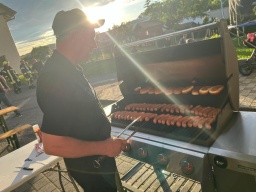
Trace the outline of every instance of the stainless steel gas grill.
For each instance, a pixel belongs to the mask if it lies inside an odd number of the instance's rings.
[[[207,146],[210,146],[223,129],[232,116],[234,110],[238,110],[239,97],[238,74],[236,54],[235,50],[224,22],[220,22],[206,27],[219,31],[221,35],[220,37],[206,40],[200,40],[190,43],[146,51],[129,54],[123,49],[118,50],[116,56],[117,74],[118,80],[123,82],[120,86],[124,99],[115,104],[112,109],[112,124],[121,127],[126,125],[137,116],[141,116],[140,122],[135,126],[139,127],[139,131],[168,138],[175,139]],[[186,33],[193,32],[200,29],[187,30]],[[148,39],[148,43],[155,39]]]
[[[177,174],[179,179],[175,179],[170,176],[162,177],[155,175],[155,180],[160,184],[153,191],[197,191],[210,192],[216,190],[213,172],[208,153],[210,148],[223,131],[232,128],[230,124],[234,119],[239,107],[239,87],[236,51],[229,34],[225,21],[211,24],[137,42],[116,48],[116,63],[118,80],[123,82],[119,85],[124,98],[112,105],[111,110],[112,135],[116,136],[130,123],[135,119],[140,117],[130,130],[126,131],[123,137],[127,138],[135,129],[137,133],[130,139],[129,146],[124,154],[141,161],[141,168],[149,164],[153,169]],[[132,183],[130,179],[141,181],[136,184],[136,190],[145,191],[152,191],[152,187],[148,180],[151,176],[143,176],[144,171],[139,170],[137,166],[121,178],[125,186]],[[154,46],[159,39],[170,40],[185,33],[194,35],[194,41],[189,43],[160,48]],[[219,37],[204,39],[198,35],[205,32],[214,31],[219,33]],[[200,184],[200,189],[193,184],[189,187],[184,187],[190,179]],[[129,53],[132,46],[144,47],[145,50]],[[167,189],[165,183],[170,180]]]

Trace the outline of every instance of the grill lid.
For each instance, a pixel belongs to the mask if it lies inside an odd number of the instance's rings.
[[[156,49],[146,51],[141,51],[134,53],[129,53],[123,48],[117,49],[116,58],[117,72],[118,80],[124,82],[120,85],[120,89],[125,99],[129,99],[135,102],[138,98],[134,89],[140,86],[144,87],[149,86],[157,87],[161,89],[171,85],[176,87],[194,84],[195,85],[225,85],[225,92],[219,97],[208,97],[209,103],[217,99],[223,101],[214,101],[219,105],[223,105],[224,102],[230,102],[231,105],[234,111],[238,111],[239,105],[239,91],[238,68],[236,52],[228,31],[226,22],[223,20],[219,22],[201,28],[205,30],[212,29],[219,32],[220,37],[204,40],[200,39],[194,42],[181,45],[176,45],[162,48],[158,48],[153,46],[154,40],[150,39],[149,38],[145,44],[145,40],[142,41],[142,45],[150,45]],[[193,33],[198,32],[198,27],[181,32],[186,33]],[[169,34],[170,38],[178,34]],[[164,39],[168,38],[165,34]],[[138,41],[133,44],[137,45]],[[198,97],[200,101],[199,104],[202,98]]]

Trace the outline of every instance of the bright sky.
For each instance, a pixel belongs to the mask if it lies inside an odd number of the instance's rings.
[[[56,13],[61,10],[69,10],[73,8],[79,8],[83,10],[92,20],[103,18],[106,20],[104,26],[98,29],[99,32],[103,32],[109,30],[114,25],[118,25],[124,22],[131,21],[137,18],[142,11],[143,13],[145,0],[73,0],[26,0],[0,0],[0,4],[1,3],[12,9],[17,12],[15,16],[15,19],[8,22],[9,27],[14,40],[19,52],[20,56],[25,54],[31,52],[32,48],[35,47],[51,44],[55,42],[55,38],[52,31],[51,27],[53,19]]]

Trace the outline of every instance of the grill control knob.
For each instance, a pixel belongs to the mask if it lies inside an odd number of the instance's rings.
[[[142,158],[146,158],[148,155],[148,151],[147,150],[143,148],[139,148],[137,152],[139,157]]]
[[[180,165],[181,169],[184,174],[189,175],[193,173],[194,171],[194,165],[190,162],[187,160],[182,160],[180,163]]]
[[[168,163],[168,159],[167,155],[162,153],[163,154],[158,154],[157,157],[157,162],[162,165],[166,165]]]
[[[131,149],[131,145],[128,143],[127,143],[124,150],[122,151],[125,152],[129,152]]]

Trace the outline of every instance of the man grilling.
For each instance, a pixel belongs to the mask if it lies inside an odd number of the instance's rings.
[[[110,134],[111,128],[110,124],[106,116],[92,87],[85,77],[82,69],[79,64],[85,61],[96,44],[94,40],[95,34],[94,28],[101,26],[105,20],[101,20],[96,24],[91,24],[87,19],[86,15],[79,9],[73,9],[69,11],[61,11],[56,14],[52,26],[56,40],[56,49],[52,55],[47,61],[40,74],[37,85],[37,100],[40,107],[43,112],[43,120],[41,128],[45,153],[63,157],[67,168],[76,181],[84,190],[90,192],[95,191],[99,192],[104,191],[109,192],[118,190],[115,181],[115,176],[118,174],[115,162],[115,158],[121,151],[125,149],[126,141],[122,139],[111,138]],[[93,162],[103,155],[107,157],[101,163],[99,168],[94,167]]]

